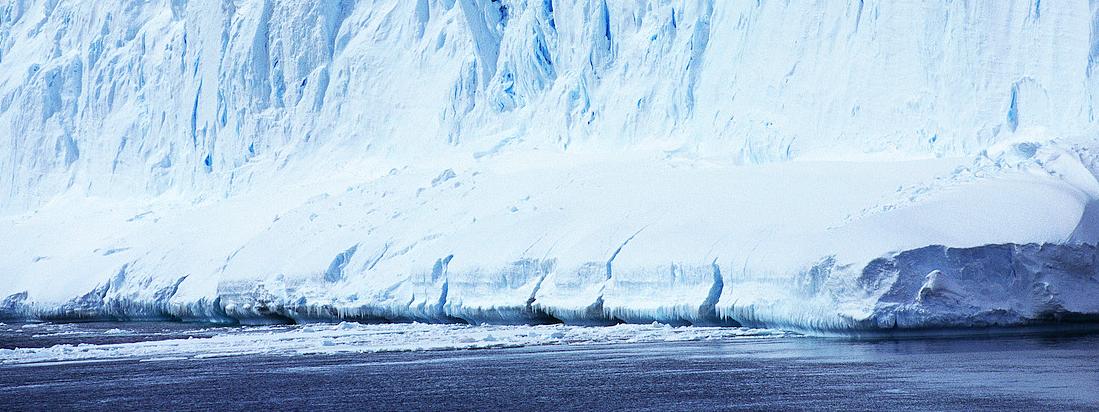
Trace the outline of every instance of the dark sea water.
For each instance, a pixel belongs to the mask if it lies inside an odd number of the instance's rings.
[[[1008,337],[858,340],[793,337],[692,342],[590,345],[558,345],[493,349],[289,356],[256,355],[157,361],[120,360],[0,366],[0,410],[188,410],[269,408],[274,410],[339,409],[372,410],[936,410],[1099,410],[1099,335],[1046,335]],[[0,334],[0,348],[49,346],[57,343],[74,344],[74,338],[62,336],[32,339]],[[79,338],[97,343],[123,343],[146,338],[144,336]],[[149,334],[148,339],[161,339],[165,334]]]

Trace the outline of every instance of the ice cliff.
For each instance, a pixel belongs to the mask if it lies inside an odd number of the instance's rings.
[[[737,324],[823,331],[1064,323],[1099,319],[1099,130],[1094,113],[1099,87],[1099,3],[1080,1],[650,1],[620,0],[106,1],[6,0],[0,4],[0,319],[169,319],[258,323],[346,318],[373,321]]]

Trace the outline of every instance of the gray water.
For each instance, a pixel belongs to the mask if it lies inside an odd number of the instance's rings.
[[[853,410],[1099,410],[1099,335],[1047,335],[971,338],[849,340],[799,337],[718,341],[572,346],[568,345],[497,349],[298,356],[263,355],[145,362],[133,360],[0,366],[0,410],[114,409],[171,410],[270,408],[281,410],[324,409],[393,410],[683,410],[772,409]],[[150,325],[148,335],[119,337],[18,337],[0,334],[0,348],[43,347],[59,343],[106,343],[175,337],[170,325]]]

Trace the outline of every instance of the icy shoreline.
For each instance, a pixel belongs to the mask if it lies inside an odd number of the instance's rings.
[[[807,333],[852,335],[908,331],[1025,326],[1049,326],[1099,323],[1099,288],[1099,268],[1095,245],[994,245],[963,249],[934,246],[903,252],[889,258],[876,259],[860,272],[859,285],[891,284],[876,302],[873,313],[865,319],[833,318],[830,325],[824,318],[798,320],[799,314],[738,307],[734,304],[720,307],[707,301],[691,307],[703,321],[696,323],[659,313],[641,314],[633,318],[620,318],[597,302],[590,311],[575,319],[557,317],[533,304],[539,296],[535,295],[527,306],[507,311],[496,310],[493,317],[481,319],[468,316],[470,311],[452,304],[441,304],[422,318],[389,317],[374,307],[340,307],[329,304],[298,304],[282,301],[242,301],[240,295],[225,295],[191,304],[169,303],[171,295],[161,302],[136,302],[101,299],[107,290],[89,299],[55,307],[39,307],[19,301],[22,296],[9,297],[0,308],[0,319],[8,321],[181,321],[233,324],[291,324],[347,320],[375,323],[418,321],[446,324],[525,324],[558,323],[580,325],[660,322],[671,318],[678,325],[779,328]],[[835,268],[818,266],[798,277],[811,283],[819,281]],[[722,280],[718,276],[711,287],[720,293]]]
[[[115,361],[200,361],[205,359],[244,356],[294,356],[516,348],[548,346],[590,346],[688,342],[729,342],[752,339],[808,338],[812,336],[782,330],[761,328],[675,326],[664,324],[622,324],[611,326],[535,325],[479,325],[406,323],[364,324],[352,322],[254,326],[230,326],[207,324],[167,324],[160,322],[132,323],[58,323],[0,324],[0,337],[8,341],[7,347],[0,347],[0,367],[34,366]],[[989,338],[1028,336],[1071,336],[1099,333],[1099,323],[1082,324],[1036,325],[1022,327],[1002,327],[850,331],[825,336],[843,341],[875,341],[881,339]]]
[[[62,202],[0,221],[10,235],[1,239],[0,319],[67,321],[76,320],[166,320],[258,324],[322,321],[605,325],[619,323],[763,327],[821,333],[865,330],[1013,326],[1094,320],[1099,313],[1099,274],[1096,162],[1088,147],[1024,142],[993,149],[973,159],[939,159],[905,162],[794,162],[754,167],[729,167],[697,161],[661,161],[623,156],[585,161],[570,157],[548,157],[553,166],[534,165],[527,154],[508,157],[434,175],[410,169],[299,201],[274,190],[205,204],[89,202],[77,213]],[[822,180],[844,181],[838,188],[815,184]]]
[[[111,360],[157,361],[162,360],[198,360],[217,357],[252,355],[292,356],[297,355],[330,355],[334,354],[502,348],[550,345],[596,345],[634,343],[721,340],[749,338],[774,338],[796,336],[787,332],[766,329],[675,327],[667,325],[623,325],[603,327],[584,327],[561,325],[527,326],[504,326],[406,323],[402,324],[364,324],[344,322],[336,324],[314,324],[291,326],[256,326],[233,328],[221,327],[174,331],[168,336],[185,336],[196,333],[211,335],[198,338],[189,337],[106,344],[62,344],[43,347],[0,349],[0,366],[50,364],[61,362],[89,362]],[[0,325],[0,335],[12,336],[19,333],[33,334],[37,337],[66,336],[128,335],[143,336],[146,332],[127,329],[125,325],[107,331],[83,329],[78,325],[50,324]]]

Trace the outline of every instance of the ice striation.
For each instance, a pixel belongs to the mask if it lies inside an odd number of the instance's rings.
[[[1099,315],[1099,124],[1095,119],[1099,10],[1085,2],[1008,1],[993,3],[852,0],[818,4],[759,1],[457,0],[68,2],[11,0],[0,7],[0,318],[25,320],[174,320],[237,323],[289,323],[346,319],[372,322],[613,324],[618,323],[766,327],[818,332],[1060,324],[1095,321]]]

